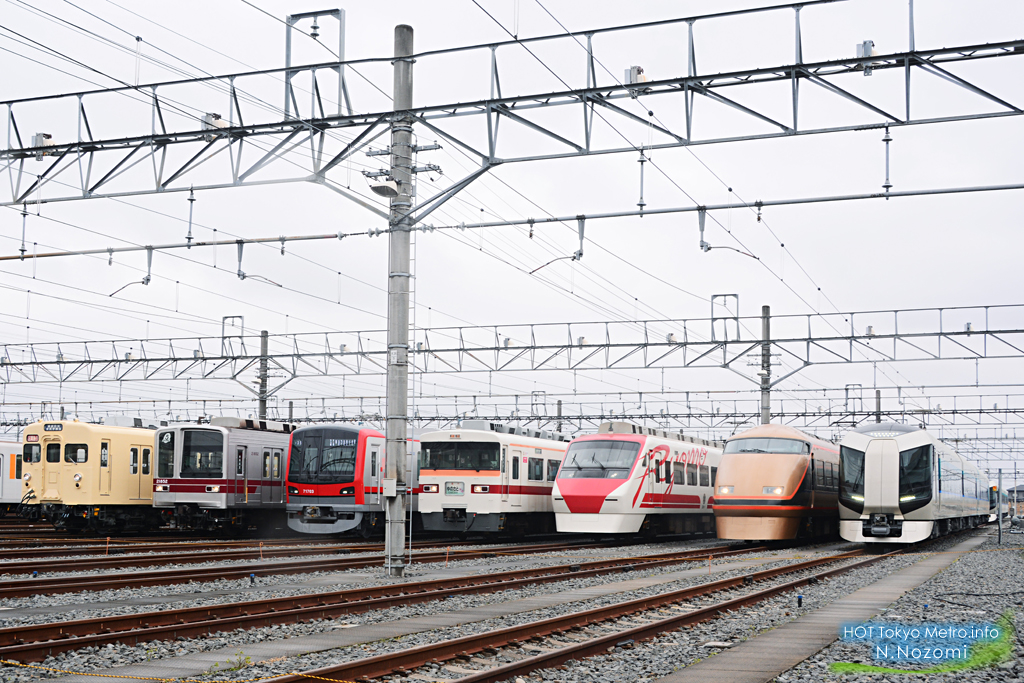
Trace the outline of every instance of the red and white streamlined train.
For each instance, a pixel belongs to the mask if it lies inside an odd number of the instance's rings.
[[[724,444],[621,422],[602,423],[597,434],[579,437],[571,442],[556,480],[552,495],[558,532],[597,533],[709,533],[714,531],[713,503],[715,479]]]

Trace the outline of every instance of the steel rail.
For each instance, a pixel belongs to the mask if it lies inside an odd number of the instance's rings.
[[[266,683],[317,683],[323,678],[351,680],[363,680],[411,670],[423,665],[573,629],[660,607],[707,594],[740,587],[751,582],[761,581],[854,557],[864,551],[859,550],[711,582],[683,589],[469,636],[271,679]],[[650,638],[662,632],[715,617],[728,610],[749,605],[818,580],[871,564],[892,555],[871,556],[865,560],[671,617],[491,669],[459,678],[460,683],[496,682],[560,664],[566,661],[607,651],[608,647]]]
[[[110,574],[62,577],[57,582],[51,577],[4,581],[0,588],[0,598],[21,597],[36,595],[167,585],[191,582],[215,581],[222,579],[243,579],[253,576],[265,576],[303,574],[320,571],[336,571],[379,566],[381,560],[379,554],[353,558],[307,558],[299,560],[237,566],[218,566],[199,569],[189,568]],[[448,559],[473,559],[508,554],[536,553],[585,548],[586,545],[562,543],[528,546],[510,547],[506,550],[496,549],[463,550],[450,553],[441,551],[413,553],[413,561],[424,563],[444,561]],[[6,571],[6,565],[0,565],[0,571]]]
[[[256,628],[275,624],[295,623],[447,598],[452,595],[485,593],[619,572],[630,572],[692,561],[701,562],[710,557],[723,558],[765,549],[761,547],[733,549],[729,545],[653,555],[612,559],[486,574],[479,576],[464,576],[412,583],[397,584],[208,606],[33,625],[20,625],[0,630],[0,658],[15,658],[26,661],[39,661],[59,652],[116,642],[130,644],[161,639],[202,636],[234,628]]]

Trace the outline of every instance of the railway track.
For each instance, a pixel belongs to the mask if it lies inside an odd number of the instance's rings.
[[[305,574],[320,571],[338,571],[379,566],[382,558],[377,554],[359,557],[343,557],[309,558],[291,561],[277,561],[255,565],[168,569],[122,573],[115,576],[104,574],[60,577],[59,582],[47,577],[4,581],[0,586],[0,598],[24,597],[39,594],[49,594],[178,584],[275,575]],[[485,548],[448,551],[444,550],[413,552],[414,562],[423,563],[482,558],[513,554],[526,554],[607,547],[607,543],[562,543],[509,546],[505,548]],[[220,559],[215,557],[202,557],[194,554],[189,556],[194,561],[206,561]],[[86,566],[86,561],[72,561],[76,570]],[[10,572],[10,566],[22,563],[3,563],[0,570]],[[161,563],[168,563],[167,556],[154,556]],[[709,552],[706,548],[695,552]],[[119,556],[112,560],[124,560]]]
[[[749,553],[760,548],[721,546],[635,557],[612,559],[470,576],[224,604],[36,625],[21,625],[0,630],[0,658],[39,661],[59,652],[117,642],[126,644],[207,635],[220,631],[308,621],[446,598],[453,595],[495,592],[536,584],[591,577],[609,573],[637,571],[692,561],[705,561],[709,556],[720,558]],[[829,558],[810,562],[834,561]]]
[[[461,659],[458,672],[469,674],[458,678],[459,683],[492,683],[530,674],[538,670],[555,667],[569,661],[605,653],[616,647],[623,647],[687,625],[709,620],[727,611],[752,605],[788,591],[877,562],[902,551],[876,556],[701,607],[678,605],[688,600],[731,590],[855,557],[864,551],[858,550],[694,586],[679,590],[441,642],[270,679],[265,683],[318,683],[325,678],[333,680],[364,681],[396,674],[408,675],[421,666]],[[497,661],[498,652],[515,661],[503,663]],[[544,646],[533,646],[529,641],[544,639]],[[626,624],[615,624],[624,617],[631,617]],[[677,612],[667,617],[663,615],[665,609]],[[524,651],[541,652],[535,656]],[[645,619],[637,626],[636,619]],[[466,665],[478,667],[466,670]]]

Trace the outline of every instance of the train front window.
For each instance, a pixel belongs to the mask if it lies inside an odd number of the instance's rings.
[[[426,442],[421,445],[420,470],[451,470],[492,471],[499,470],[499,444],[483,442]]]
[[[60,463],[60,443],[48,443],[46,450],[46,463]]]
[[[863,511],[865,486],[864,481],[864,467],[865,453],[845,446],[841,446],[840,453],[840,470],[839,497],[843,504],[850,508],[859,512]]]
[[[727,442],[724,450],[725,454],[736,453],[761,453],[784,454],[809,454],[812,448],[808,442],[792,439],[756,437],[733,439]]]
[[[64,459],[66,463],[85,463],[88,459],[88,448],[87,444],[66,444]]]
[[[932,446],[929,444],[900,452],[899,487],[899,505],[902,512],[909,512],[924,506],[931,500],[932,458]]]
[[[25,444],[23,448],[23,461],[26,463],[39,463],[41,459],[41,448],[39,444]]]
[[[174,431],[169,431],[161,434],[158,438],[157,467],[157,476],[161,478],[170,478],[174,477]]]
[[[617,440],[587,440],[573,442],[567,451],[563,465],[559,473],[559,478],[596,478],[627,479],[640,450],[640,442]]]
[[[354,482],[358,439],[358,432],[338,429],[313,429],[293,433],[288,475],[288,480],[295,483],[314,484],[345,483]]]
[[[180,476],[184,478],[220,478],[224,477],[223,468],[223,459],[224,438],[221,432],[212,430],[192,429],[184,429],[182,433],[182,460]]]

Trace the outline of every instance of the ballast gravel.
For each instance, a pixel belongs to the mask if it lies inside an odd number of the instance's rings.
[[[119,645],[89,647],[48,658],[41,666],[71,671],[85,672],[224,648],[230,653],[221,664],[221,671],[245,662],[245,646],[268,641],[322,633],[332,630],[438,614],[546,594],[558,593],[625,580],[674,572],[688,567],[680,564],[647,570],[564,581],[493,593],[450,597],[445,600],[395,607],[388,609],[301,624],[276,625],[257,629],[217,633],[210,637],[146,643],[135,646]],[[710,577],[701,575],[668,582],[642,590],[618,593],[593,600],[574,602],[497,619],[415,634],[392,640],[308,654],[300,658],[286,658],[281,661],[255,663],[245,667],[245,678],[255,678],[326,666],[332,663],[398,650],[573,612],[670,591],[706,582]],[[836,553],[831,547],[828,551],[799,550],[800,558],[771,561],[771,557],[794,553],[790,550],[754,553],[756,557],[769,558],[768,562],[751,569],[739,569],[713,574],[712,580],[739,575]],[[55,672],[0,669],[5,681],[20,682],[63,675]],[[217,674],[214,679],[233,680],[240,678],[239,672]],[[653,552],[669,552],[673,548],[655,544],[649,549]],[[740,561],[746,556],[720,559],[716,564]],[[723,598],[718,594],[704,599],[708,604]],[[639,547],[632,546],[629,555],[640,555]],[[426,565],[417,565],[424,572],[429,569]],[[559,553],[561,561],[555,564],[564,563],[564,553]],[[253,599],[254,595],[248,592],[244,599]],[[387,579],[376,583],[389,583],[395,580]],[[791,575],[777,581],[792,580]]]
[[[4,617],[4,611],[67,606],[72,609],[62,611],[62,621],[148,612],[156,608],[151,604],[130,604],[136,600],[180,596],[180,600],[165,602],[160,609],[174,609],[333,591],[416,581],[425,576],[445,570],[445,563],[414,563],[402,579],[388,577],[377,567],[310,572],[297,575],[273,575],[256,577],[255,590],[248,579],[222,579],[210,582],[190,582],[164,586],[115,589],[0,599],[0,628],[53,621],[53,614],[41,614]],[[609,559],[648,555],[722,545],[717,539],[702,539],[695,542],[635,545],[604,549],[576,549],[545,553],[516,554],[514,545],[487,545],[473,549],[493,550],[497,557],[460,560],[454,553],[447,569],[479,574],[525,567],[553,566],[596,559]],[[337,576],[337,584],[318,585],[316,580]],[[96,609],[93,604],[124,603],[118,606]],[[198,567],[203,565],[174,565],[165,568]],[[354,553],[345,557],[353,558],[372,555]],[[212,566],[238,566],[240,563]],[[57,579],[62,575],[46,575]],[[313,585],[295,586],[307,582]],[[369,574],[379,574],[370,578],[365,577]],[[725,558],[716,562],[729,561]]]
[[[1002,546],[997,544],[995,528],[984,531],[992,536],[974,552],[968,553],[914,590],[907,593],[872,621],[906,624],[935,623],[993,623],[1003,614],[1009,614],[1016,630],[1011,658],[993,667],[940,674],[838,674],[830,670],[831,664],[841,662],[910,670],[930,668],[933,664],[921,662],[876,661],[870,644],[837,641],[814,657],[777,677],[777,683],[833,682],[860,683],[887,681],[891,683],[1007,683],[1024,680],[1024,648],[1020,635],[1024,630],[1024,535],[1010,534],[1004,529]]]

